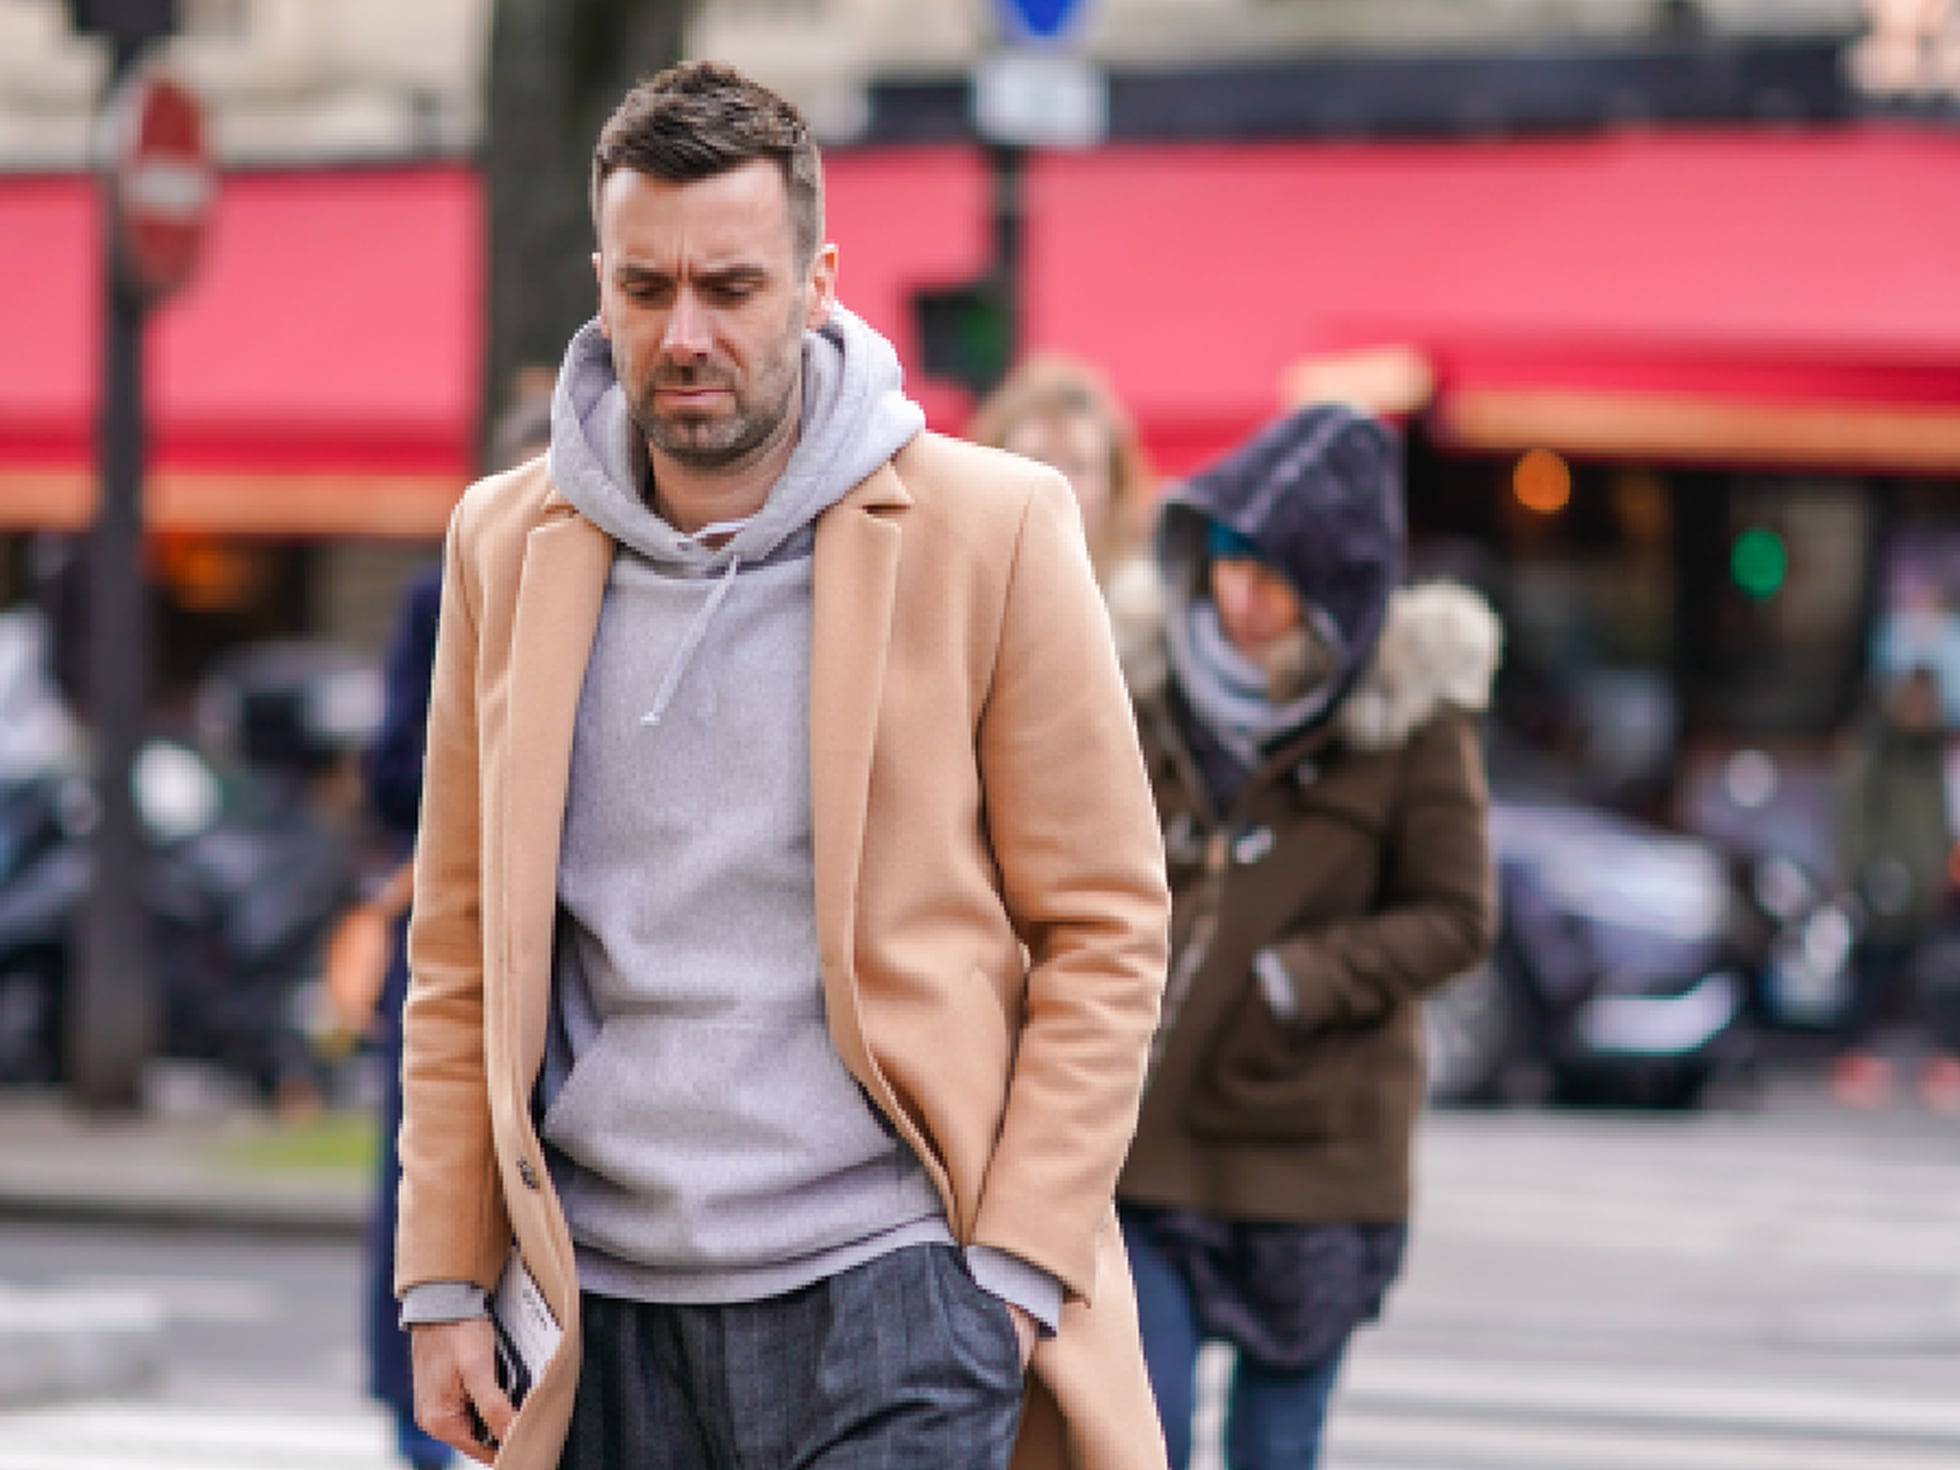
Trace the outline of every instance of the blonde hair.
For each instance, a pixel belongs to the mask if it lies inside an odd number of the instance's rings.
[[[1051,422],[1076,417],[1090,418],[1102,430],[1109,446],[1109,499],[1098,524],[1084,527],[1099,580],[1105,581],[1135,550],[1140,537],[1151,477],[1133,422],[1102,374],[1089,364],[1061,354],[1043,352],[1024,359],[978,407],[967,434],[974,442],[1001,449],[1021,426],[1031,421]]]

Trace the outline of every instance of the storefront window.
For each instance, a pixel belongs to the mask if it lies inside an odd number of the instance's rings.
[[[1505,621],[1505,647],[1496,714],[1502,737],[1529,752],[1544,771],[1575,790],[1621,804],[1644,805],[1666,780],[1680,722],[1671,666],[1675,621],[1674,511],[1668,481],[1641,468],[1570,463],[1544,449],[1505,460],[1450,459],[1417,445],[1411,457],[1411,519],[1415,574],[1468,576],[1490,596]]]

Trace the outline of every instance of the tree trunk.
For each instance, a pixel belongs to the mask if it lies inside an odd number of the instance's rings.
[[[590,156],[600,128],[632,83],[678,61],[693,0],[497,0],[492,23],[486,160],[490,239],[490,335],[483,422],[489,425],[509,400],[516,373],[533,366],[555,371],[571,335],[595,312],[596,286],[590,259],[594,238],[588,203]]]

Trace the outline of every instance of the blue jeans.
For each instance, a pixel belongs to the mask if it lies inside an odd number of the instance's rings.
[[[1226,1412],[1226,1460],[1229,1470],[1313,1470],[1318,1465],[1323,1427],[1345,1349],[1345,1342],[1325,1359],[1303,1370],[1280,1371],[1240,1359],[1235,1366]],[[1127,1217],[1122,1230],[1134,1279],[1146,1362],[1168,1448],[1171,1470],[1186,1470],[1191,1456],[1197,1357],[1204,1339],[1191,1291],[1182,1274]]]

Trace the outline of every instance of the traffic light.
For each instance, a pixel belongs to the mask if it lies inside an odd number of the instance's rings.
[[[925,375],[960,383],[978,395],[993,390],[1007,373],[1014,353],[1012,302],[998,281],[985,279],[972,284],[915,292],[911,302],[921,348],[921,366]]]
[[[1780,533],[1768,527],[1756,526],[1744,530],[1735,539],[1731,547],[1730,566],[1731,580],[1738,590],[1753,601],[1764,602],[1775,596],[1787,580],[1789,561],[1787,544]]]

